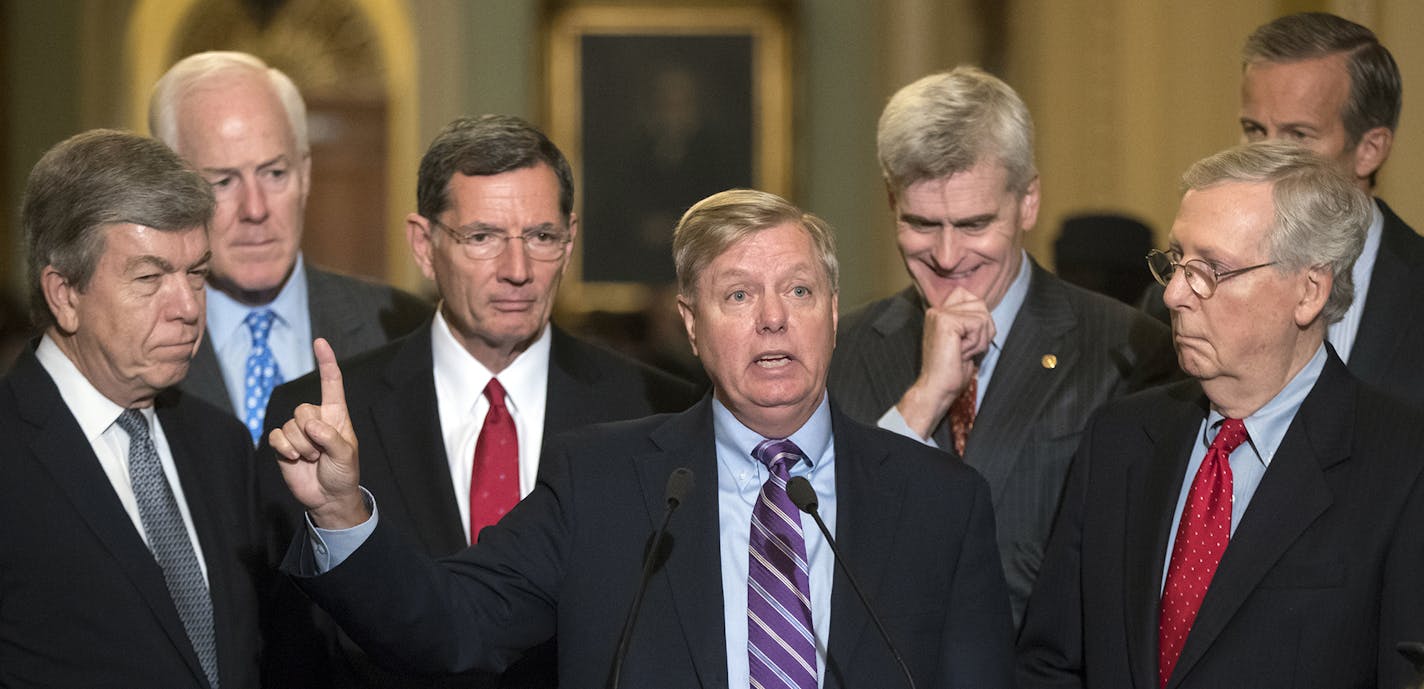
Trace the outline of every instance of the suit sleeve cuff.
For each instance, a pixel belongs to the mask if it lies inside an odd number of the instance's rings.
[[[934,448],[939,447],[933,438],[923,438],[910,428],[896,406],[892,406],[877,422],[878,427],[907,437]]]
[[[361,524],[345,529],[331,530],[318,527],[312,522],[309,514],[304,516],[314,561],[316,574],[323,574],[340,565],[368,539],[378,523],[378,510],[373,497],[364,487],[359,487],[368,508],[371,512],[371,517]]]

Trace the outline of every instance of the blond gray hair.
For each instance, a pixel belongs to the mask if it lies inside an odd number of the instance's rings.
[[[1279,272],[1288,273],[1307,267],[1329,265],[1333,278],[1332,287],[1321,315],[1326,324],[1340,320],[1351,304],[1354,294],[1352,269],[1361,252],[1367,230],[1372,218],[1371,200],[1337,166],[1294,143],[1277,141],[1265,141],[1240,145],[1194,163],[1182,177],[1183,191],[1200,190],[1227,183],[1268,183],[1272,185],[1274,219],[1267,233],[1268,256]]]
[[[1030,114],[1017,93],[1002,80],[974,66],[960,66],[951,71],[926,76],[900,89],[890,100],[880,118],[877,131],[878,156],[884,178],[891,191],[898,194],[916,182],[941,178],[969,170],[983,160],[997,160],[1006,169],[1008,189],[1020,195],[1027,193],[1030,184],[1037,176],[1033,150],[1034,127]]]
[[[698,279],[707,266],[734,244],[759,232],[788,223],[799,226],[807,232],[819,261],[824,269],[833,293],[838,292],[839,272],[833,231],[825,221],[813,214],[807,213],[777,195],[751,189],[734,189],[715,194],[700,201],[687,210],[674,229],[673,251],[680,296],[694,301]]]
[[[231,51],[210,51],[191,55],[174,64],[156,83],[150,96],[148,122],[151,134],[177,151],[178,135],[178,109],[183,99],[193,90],[209,80],[240,74],[256,75],[267,79],[282,105],[291,130],[298,154],[304,156],[310,154],[306,107],[300,92],[290,78],[280,70],[270,67],[261,59],[246,53]]]

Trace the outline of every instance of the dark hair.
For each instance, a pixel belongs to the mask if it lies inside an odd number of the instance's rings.
[[[212,187],[161,142],[123,131],[99,129],[78,134],[54,146],[36,163],[29,176],[21,207],[21,223],[25,231],[32,320],[42,329],[54,322],[40,283],[43,270],[50,265],[79,290],[85,289],[105,248],[103,228],[117,224],[135,224],[163,231],[179,231],[208,226],[215,207]]]
[[[1317,12],[1306,12],[1281,17],[1258,28],[1247,39],[1243,49],[1243,57],[1246,64],[1258,62],[1288,62],[1345,54],[1350,81],[1350,94],[1341,116],[1351,146],[1359,142],[1364,133],[1382,125],[1392,131],[1396,129],[1401,109],[1402,83],[1396,61],[1370,29],[1332,14]]]
[[[424,155],[419,168],[417,190],[417,211],[426,218],[433,219],[449,207],[448,188],[450,180],[456,172],[467,175],[494,175],[543,163],[553,169],[559,181],[559,209],[566,223],[572,213],[574,192],[572,171],[562,152],[540,131],[521,118],[512,116],[487,114],[477,118],[462,117],[448,124],[436,137]]]

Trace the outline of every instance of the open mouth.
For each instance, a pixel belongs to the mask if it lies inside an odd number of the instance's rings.
[[[775,353],[761,356],[756,359],[756,365],[764,369],[774,369],[783,367],[789,365],[792,360],[790,355],[782,353]]]

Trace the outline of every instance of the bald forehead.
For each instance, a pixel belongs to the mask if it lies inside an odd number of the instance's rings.
[[[250,113],[263,113],[286,120],[286,113],[276,89],[264,72],[245,69],[229,69],[208,75],[191,83],[178,95],[177,106],[181,124],[201,123],[206,120],[194,120],[195,116],[210,115],[216,113],[236,111]]]
[[[235,126],[239,122],[251,126],[276,128],[283,140],[294,146],[295,136],[285,109],[275,88],[264,72],[242,69],[231,69],[209,75],[191,84],[178,96],[176,108],[179,148],[185,148],[188,138],[213,133],[222,128]]]

